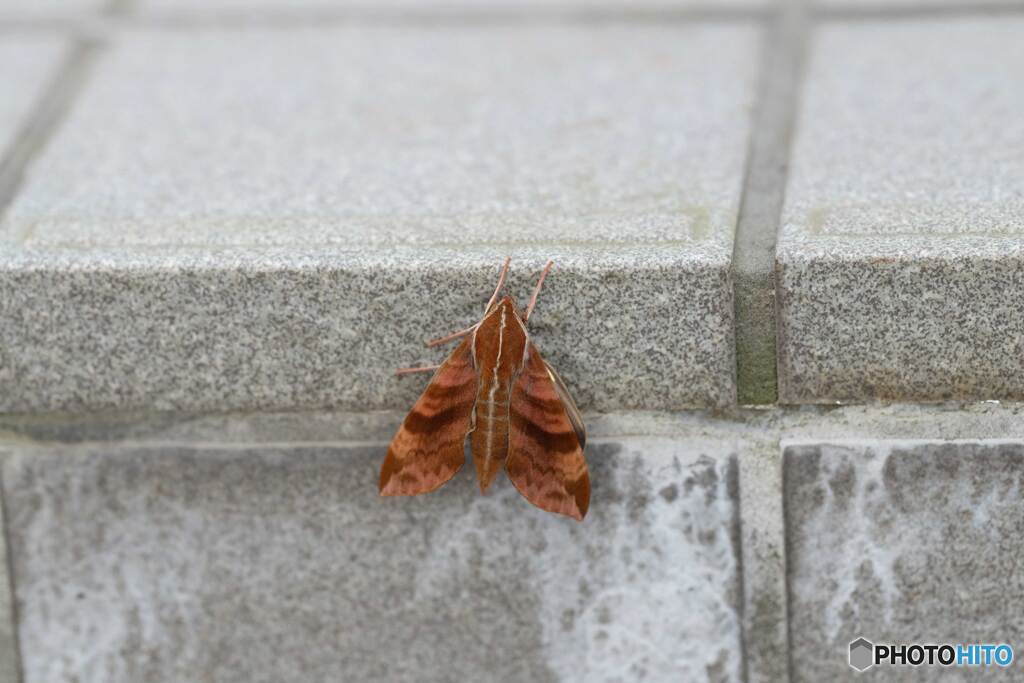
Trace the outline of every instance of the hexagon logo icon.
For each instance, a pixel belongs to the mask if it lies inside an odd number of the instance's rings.
[[[849,645],[849,665],[856,670],[861,672],[866,670],[873,665],[873,644],[865,638],[861,637],[853,641]]]

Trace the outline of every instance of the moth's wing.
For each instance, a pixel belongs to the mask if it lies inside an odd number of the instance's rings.
[[[548,367],[533,344],[529,344],[523,369],[512,388],[510,399],[509,454],[506,463],[506,471],[517,490],[530,502],[539,508],[581,520],[589,507],[590,488],[589,476],[583,452],[582,421],[578,431],[569,413],[579,414],[574,405],[570,408],[560,395],[558,378]]]
[[[380,495],[389,496],[415,495],[432,491],[451,479],[464,463],[464,443],[471,426],[471,417],[476,398],[478,379],[472,352],[471,335],[459,345],[438,369],[422,395],[406,417],[390,445],[381,469],[379,484]]]
[[[560,398],[579,441],[581,448],[585,448],[586,440],[586,429],[580,412],[566,386],[560,377],[546,360],[544,364],[555,387],[558,397]]]

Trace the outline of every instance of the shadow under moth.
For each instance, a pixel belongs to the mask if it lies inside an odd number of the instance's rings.
[[[495,291],[486,305],[483,318],[470,328],[427,342],[427,347],[461,339],[459,345],[440,366],[399,369],[398,374],[437,370],[392,440],[380,471],[379,490],[383,496],[408,496],[431,492],[450,480],[465,462],[464,445],[468,434],[480,489],[484,494],[503,465],[514,487],[535,507],[582,520],[588,509],[591,485],[584,456],[585,430],[580,414],[560,377],[543,359],[529,337],[526,325],[552,262],[548,262],[538,280],[526,311],[521,313],[510,295],[499,299],[511,258],[504,261]]]

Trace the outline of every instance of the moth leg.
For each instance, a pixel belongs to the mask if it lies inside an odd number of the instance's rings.
[[[478,325],[474,325],[470,327],[447,335],[424,342],[426,347],[431,347],[446,343],[463,337],[475,331]]]
[[[395,371],[395,374],[399,376],[409,374],[419,373],[420,372],[435,371],[441,367],[440,365],[431,365],[433,366],[413,367],[400,368]]]
[[[536,304],[542,284],[547,274],[553,265],[553,261],[549,260],[542,271],[531,297],[530,301],[523,318],[523,322],[527,322]]]
[[[458,339],[471,333],[478,327],[479,323],[468,328],[434,339],[425,342],[426,347],[432,347]],[[496,300],[504,284],[509,268],[511,257],[506,257],[499,275],[499,280],[491,297],[485,307],[485,313],[489,310]]]
[[[501,269],[498,282],[493,294],[485,307],[485,313],[489,310],[496,300],[504,284],[510,264],[511,258],[509,255],[505,260]]]

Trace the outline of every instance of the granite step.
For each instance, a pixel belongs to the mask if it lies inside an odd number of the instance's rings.
[[[792,403],[876,400],[1020,399],[1024,394],[1024,127],[1017,113],[1024,105],[1024,57],[1020,45],[1024,16],[827,22],[814,34],[797,126],[776,256],[779,316],[779,392],[781,401]]]
[[[0,223],[0,315],[12,323],[0,327],[5,356],[0,375],[0,411],[379,409],[407,406],[423,383],[391,374],[398,367],[438,361],[443,351],[424,351],[422,342],[478,320],[505,255],[515,258],[509,290],[522,304],[546,258],[557,262],[531,324],[540,347],[573,387],[584,410],[720,407],[735,403],[730,257],[750,124],[759,36],[756,26],[740,23],[655,26],[337,26],[286,28],[125,28],[99,53],[77,100],[36,159]]]

